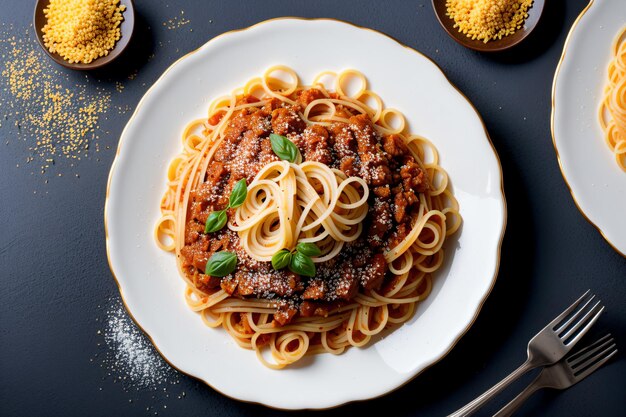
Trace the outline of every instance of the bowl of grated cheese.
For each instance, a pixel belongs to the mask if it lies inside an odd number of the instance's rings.
[[[482,52],[499,52],[510,48],[518,44],[528,36],[537,25],[543,12],[545,0],[432,0],[433,8],[440,23],[447,33],[458,43],[468,48]]]
[[[33,24],[38,41],[45,52],[57,63],[67,68],[81,70],[88,70],[102,67],[120,56],[131,40],[134,27],[134,9],[132,0],[38,0],[35,7]]]

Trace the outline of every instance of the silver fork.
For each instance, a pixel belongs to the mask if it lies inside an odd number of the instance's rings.
[[[509,416],[521,406],[523,402],[529,398],[533,393],[542,388],[565,389],[579,382],[599,368],[617,353],[617,347],[611,335],[607,334],[592,344],[565,358],[553,365],[545,367],[537,377],[517,396],[493,416],[496,417],[502,417]]]
[[[550,365],[562,359],[592,326],[597,320],[604,309],[599,300],[593,305],[591,305],[595,297],[589,290],[531,339],[527,348],[528,358],[522,365],[501,381],[471,402],[455,412],[448,417],[458,417],[471,415],[511,383],[527,372],[540,366]]]

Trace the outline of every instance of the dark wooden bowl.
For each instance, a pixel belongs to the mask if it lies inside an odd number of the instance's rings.
[[[44,44],[42,29],[47,22],[46,18],[43,11],[49,5],[49,0],[38,0],[35,7],[33,24],[38,41],[42,48],[54,61],[63,66],[71,69],[80,70],[89,70],[101,67],[115,60],[124,50],[130,42],[133,32],[135,19],[134,14],[134,6],[132,0],[120,0],[120,5],[125,5],[126,9],[123,13],[123,20],[120,26],[121,35],[119,40],[115,44],[113,49],[106,56],[100,57],[88,64],[80,63],[70,63],[57,53],[51,53]]]
[[[523,27],[515,32],[515,33],[498,40],[492,40],[485,43],[483,41],[473,40],[457,30],[459,29],[454,27],[454,20],[446,15],[446,0],[432,0],[433,7],[436,15],[440,23],[450,37],[460,44],[471,49],[482,52],[496,52],[505,50],[518,44],[528,36],[536,26],[539,21],[543,11],[545,0],[534,0],[532,6],[528,11],[528,17],[525,21]]]

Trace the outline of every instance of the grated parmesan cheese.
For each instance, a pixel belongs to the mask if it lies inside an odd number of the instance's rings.
[[[121,36],[120,25],[123,19],[122,13],[127,7],[119,4],[119,0],[52,0],[44,12],[48,23],[42,28],[44,44],[52,53],[56,52],[70,63],[83,63],[87,64],[102,56],[108,55]]]
[[[480,40],[486,43],[491,40],[496,40],[512,34],[517,30],[522,28],[525,20],[528,16],[527,12],[534,0],[446,0],[447,15],[455,22],[454,27],[473,40]]]

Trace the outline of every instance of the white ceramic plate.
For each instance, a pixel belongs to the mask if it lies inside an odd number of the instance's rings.
[[[552,101],[552,134],[562,173],[569,187],[575,202],[583,214],[618,252],[626,257],[626,174],[618,166],[611,151],[605,143],[603,132],[598,122],[597,115],[603,89],[607,79],[607,67],[611,56],[610,47],[618,31],[626,25],[626,0],[596,0],[591,2],[574,23],[566,40],[562,56],[554,78]]]
[[[197,377],[227,396],[285,409],[327,408],[351,401],[369,399],[392,391],[446,355],[473,322],[494,283],[498,268],[506,215],[500,164],[479,116],[467,99],[449,83],[443,73],[429,59],[377,32],[330,20],[279,19],[262,23],[245,30],[219,36],[173,65],[146,94],[122,134],[117,157],[111,170],[105,216],[109,262],[128,310],[167,361],[184,373]],[[368,77],[372,89],[380,95],[388,106],[400,109],[406,116],[412,132],[431,138],[440,151],[442,164],[449,174],[464,220],[463,228],[446,246],[447,262],[434,281],[433,293],[419,306],[413,320],[365,349],[352,348],[340,356],[325,354],[307,358],[302,365],[278,371],[268,369],[259,363],[254,353],[238,347],[223,330],[206,328],[199,316],[188,309],[183,298],[184,283],[178,274],[173,256],[158,249],[153,241],[153,227],[158,217],[168,161],[181,150],[181,130],[189,120],[205,116],[210,100],[229,92],[274,64],[285,64],[295,69],[303,82],[311,82],[314,75],[324,70],[358,69]]]

